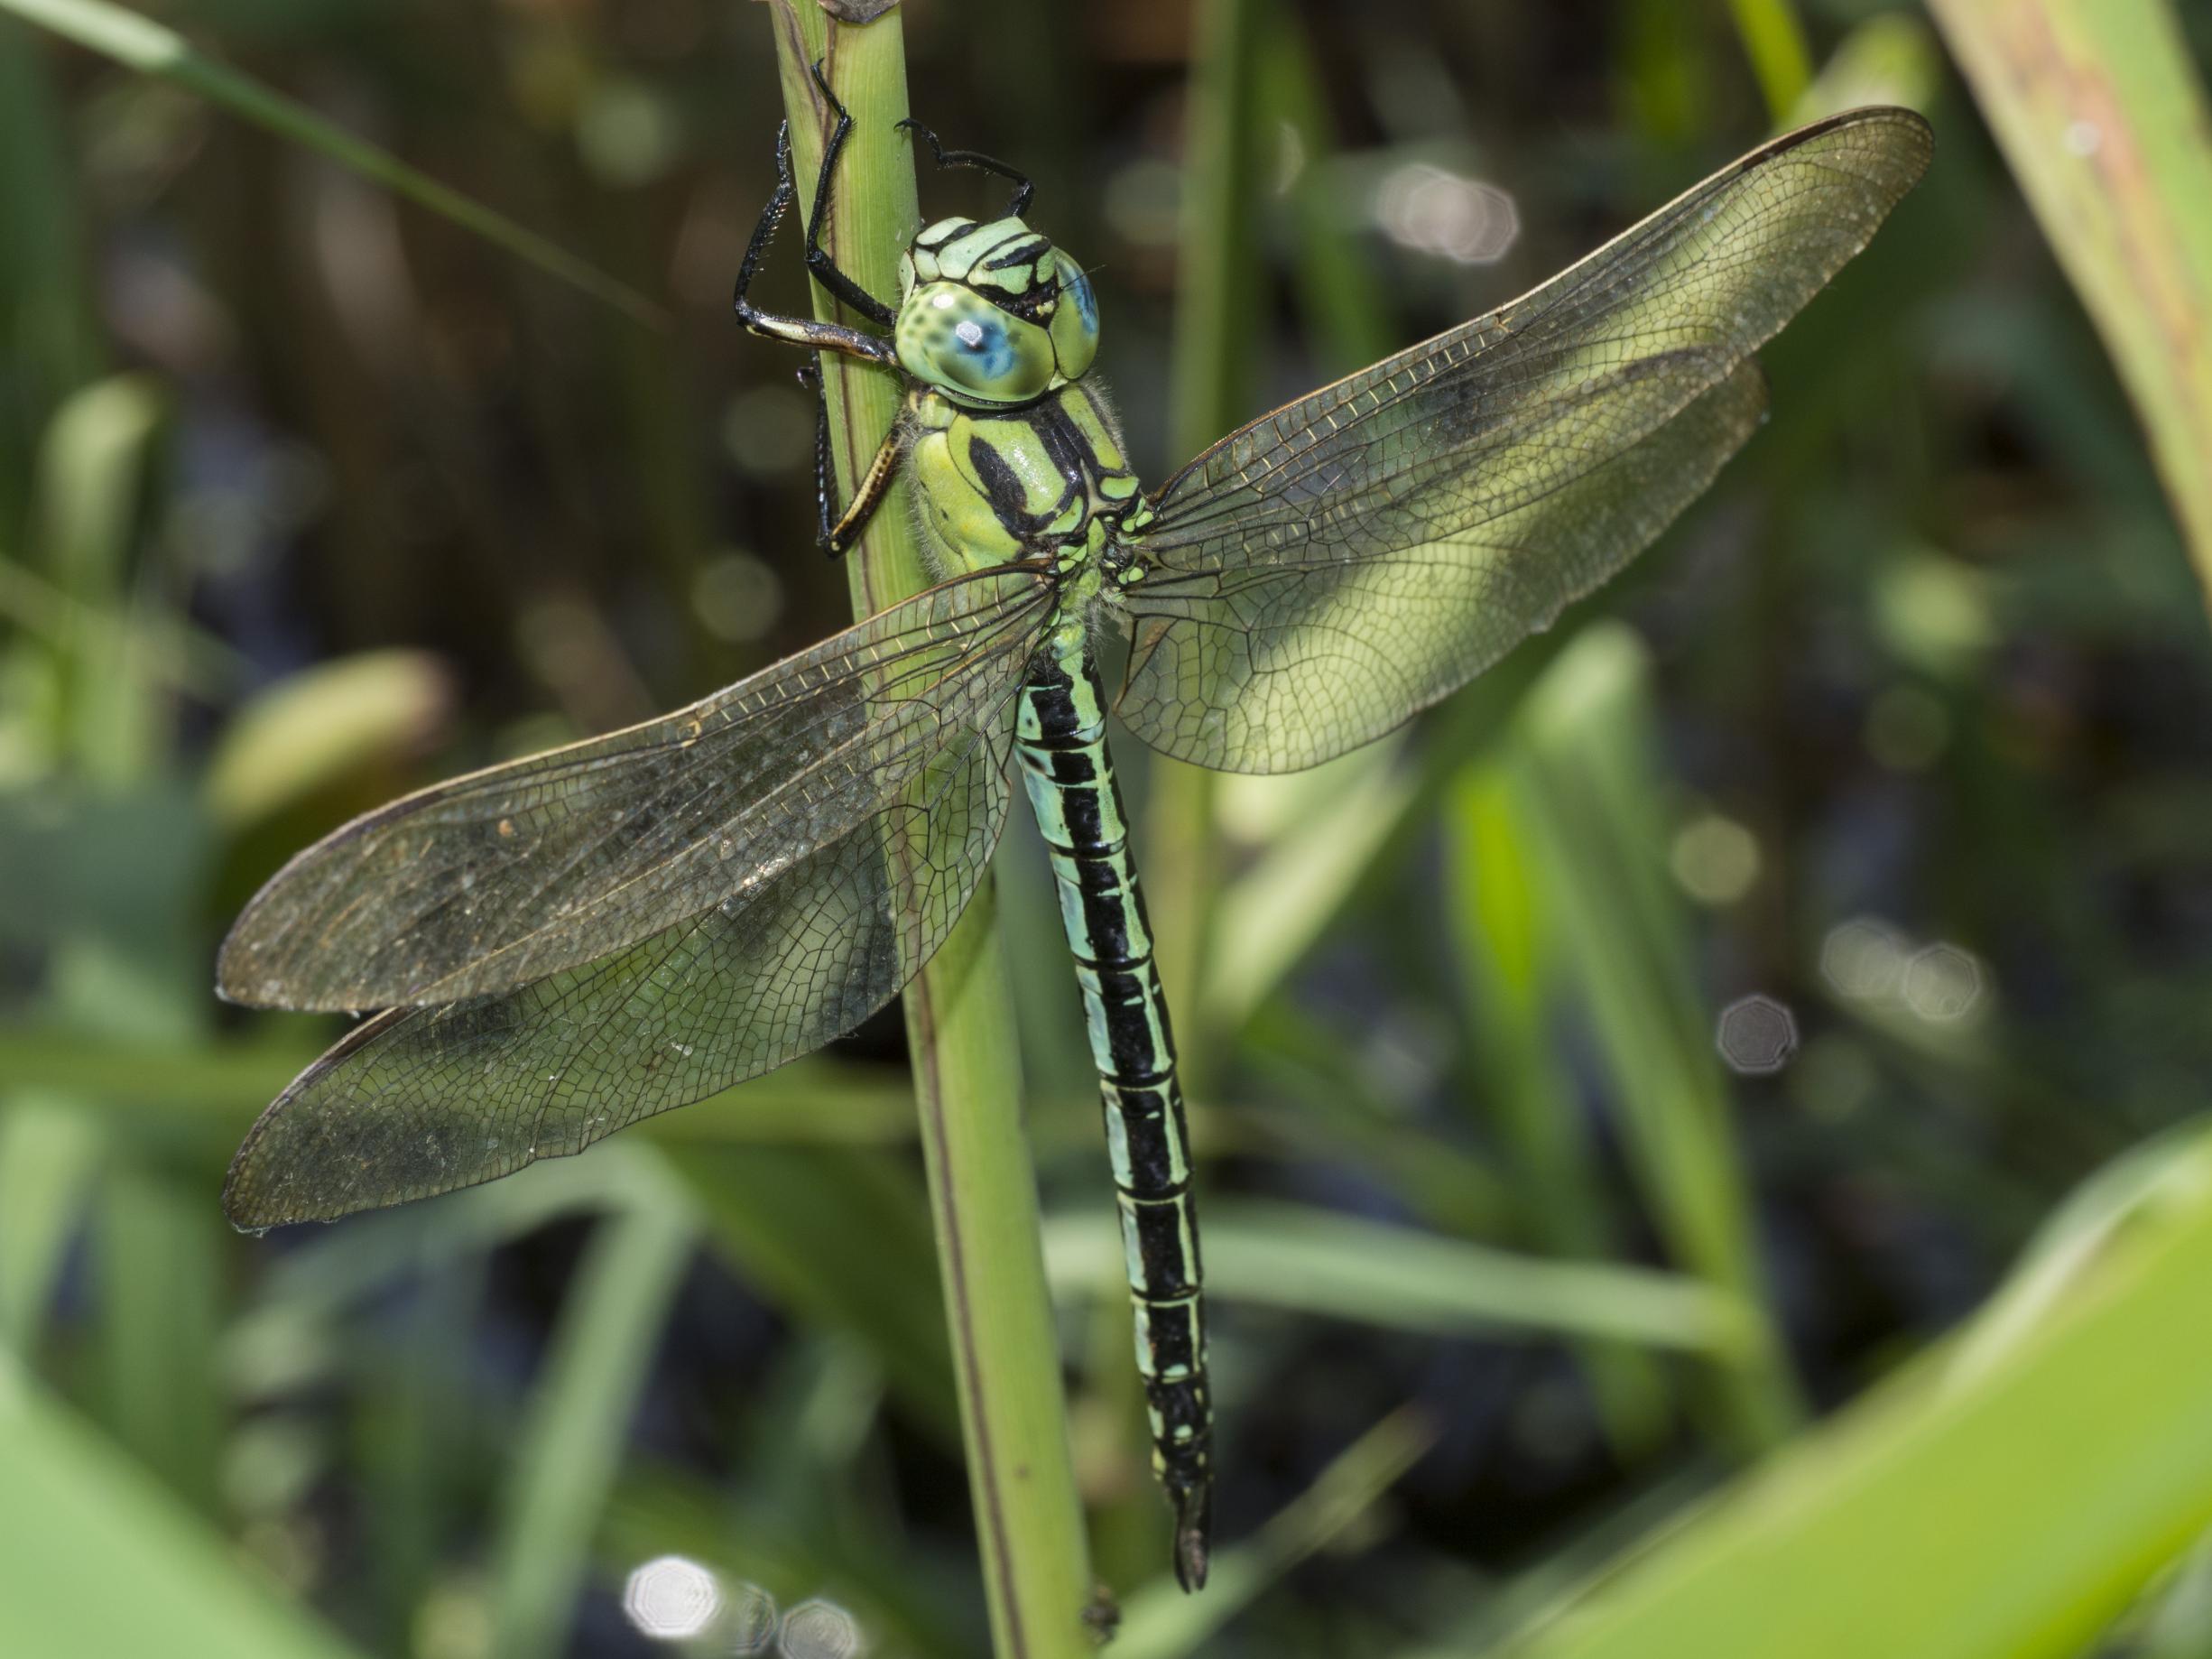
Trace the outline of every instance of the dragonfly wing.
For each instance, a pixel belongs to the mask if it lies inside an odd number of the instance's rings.
[[[1748,154],[1522,299],[1263,417],[1214,446],[1163,487],[1137,550],[1144,575],[1122,594],[1134,640],[1119,712],[1138,736],[1171,755],[1217,769],[1264,773],[1299,770],[1371,740],[1463,683],[1624,565],[1703,488],[1754,424],[1763,394],[1751,357],[1859,250],[1926,168],[1932,142],[1925,122],[1902,109],[1854,111],[1783,136]]]
[[[1013,689],[1056,600],[1052,581],[1038,570],[1001,568],[941,584],[698,703],[657,720],[428,788],[353,821],[295,857],[254,899],[224,943],[217,986],[231,1001],[323,1011],[442,1005],[514,989],[646,942],[736,896],[791,884],[791,871],[824,848],[868,833],[948,747],[969,747],[979,732],[998,743]]]
[[[304,1072],[264,1114],[236,1156],[225,1191],[226,1212],[245,1228],[336,1217],[489,1181],[541,1158],[574,1153],[623,1126],[765,1071],[853,1029],[893,996],[943,941],[980,881],[1006,816],[1013,728],[1006,675],[975,670],[1002,690],[997,718],[960,721],[890,801],[833,838],[819,837],[768,876],[614,954],[511,990],[432,1007],[397,1008],[363,1024]]]

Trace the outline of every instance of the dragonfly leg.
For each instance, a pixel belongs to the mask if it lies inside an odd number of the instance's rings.
[[[749,290],[775,233],[790,211],[796,196],[787,122],[780,127],[777,143],[778,183],[754,231],[740,266],[734,296],[734,309],[742,326],[758,335],[819,351],[835,351],[887,366],[897,366],[896,354],[889,340],[840,325],[767,312],[750,301]]]
[[[811,71],[816,86],[838,119],[823,148],[810,218],[807,226],[805,263],[814,277],[841,301],[881,326],[889,326],[895,320],[893,309],[869,294],[858,283],[838,268],[819,242],[821,228],[828,218],[836,165],[855,123],[850,112],[829,88],[821,60],[815,61]]]
[[[1034,184],[1027,176],[1013,167],[978,152],[963,150],[947,151],[934,131],[910,116],[900,121],[896,125],[917,133],[927,143],[938,168],[969,167],[1009,180],[1016,188],[1006,212],[1008,217],[1019,218],[1025,213],[1034,194]]]
[[[828,406],[818,364],[799,370],[799,379],[816,394],[817,407],[814,465],[818,517],[818,546],[833,560],[843,556],[859,538],[890,489],[904,449],[902,435],[896,422],[886,435],[856,489],[854,497],[840,514],[835,511],[836,488]]]

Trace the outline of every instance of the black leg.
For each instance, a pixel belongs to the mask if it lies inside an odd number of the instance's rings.
[[[733,306],[742,325],[756,334],[820,351],[832,350],[888,366],[897,366],[896,352],[890,341],[840,325],[766,312],[750,302],[749,290],[763,257],[795,199],[787,122],[778,130],[777,151],[779,181],[752,236],[736,280]]]
[[[904,439],[901,424],[894,422],[856,487],[854,497],[833,524],[827,520],[832,493],[827,481],[819,489],[824,521],[820,537],[823,549],[832,559],[841,557],[859,538],[891,489],[904,453]],[[823,402],[819,432],[821,477],[828,478],[827,403]]]
[[[894,422],[856,487],[854,498],[840,515],[835,510],[836,489],[828,403],[819,364],[800,369],[798,378],[813,392],[818,402],[814,459],[818,519],[818,546],[833,560],[842,557],[859,538],[887,494],[903,454],[904,443],[898,424]]]
[[[817,408],[813,461],[818,514],[818,547],[834,560],[844,551],[834,544],[834,533],[837,515],[834,510],[835,485],[828,403],[819,363],[810,363],[798,371],[799,381],[812,392]]]
[[[838,118],[823,149],[810,218],[807,227],[805,264],[815,278],[837,298],[881,326],[890,326],[895,319],[893,309],[875,298],[837,266],[819,241],[821,228],[828,218],[837,162],[855,124],[852,116],[828,86],[820,60],[812,66],[812,75],[819,90]]]
[[[819,358],[821,352],[835,351],[893,368],[899,365],[891,341],[840,325],[766,312],[750,302],[749,290],[767,250],[796,199],[788,120],[779,129],[776,150],[778,181],[748,244],[736,280],[734,306],[741,324],[754,333],[810,349],[817,357],[798,375],[816,394],[815,472],[819,545],[832,558],[842,555],[859,537],[888,491],[904,450],[899,427],[895,422],[856,487],[855,497],[840,514],[837,511],[828,405]],[[813,275],[838,299],[882,324],[891,324],[894,315],[837,268],[819,242],[819,229],[827,215],[836,162],[853,125],[851,115],[829,89],[819,61],[814,67],[815,82],[838,115],[838,123],[826,144],[817,187],[816,210],[808,231],[807,264]]]
[[[975,151],[946,151],[935,132],[910,116],[896,125],[919,134],[929,146],[938,168],[968,167],[1010,180],[1016,187],[1007,210],[1007,217],[1019,218],[1025,213],[1034,194],[1034,186],[1028,177],[1008,164]]]

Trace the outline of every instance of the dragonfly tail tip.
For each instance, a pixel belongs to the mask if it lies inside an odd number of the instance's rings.
[[[1207,1580],[1210,1559],[1210,1488],[1203,1482],[1174,1493],[1176,1517],[1174,1546],[1174,1569],[1179,1584],[1187,1594],[1202,1589]]]

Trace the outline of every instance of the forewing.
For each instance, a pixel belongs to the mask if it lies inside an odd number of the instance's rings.
[[[1214,446],[1164,487],[1137,551],[1145,572],[1122,597],[1134,639],[1120,712],[1137,735],[1171,755],[1218,769],[1271,773],[1309,766],[1377,737],[1465,681],[1623,566],[1698,494],[1748,433],[1762,395],[1750,357],[1855,255],[1925,169],[1932,144],[1927,124],[1907,110],[1854,111],[1786,135],[1747,155],[1522,299],[1264,417]]]
[[[573,1153],[637,1120],[764,1072],[853,1029],[895,995],[941,942],[980,881],[1006,815],[1013,727],[1010,681],[976,670],[1002,689],[996,718],[967,720],[908,777],[896,798],[705,910],[613,955],[512,990],[437,1007],[393,1010],[362,1024],[301,1076],[261,1117],[235,1159],[224,1193],[227,1213],[245,1228],[331,1218],[486,1182],[541,1158]]]
[[[294,858],[255,896],[226,941],[217,969],[222,995],[255,1006],[335,1010],[441,1005],[514,989],[644,943],[729,900],[782,882],[812,853],[847,842],[895,802],[943,750],[997,727],[1055,596],[1048,576],[1007,567],[945,582],[689,708],[637,727],[439,784],[354,820]]]

